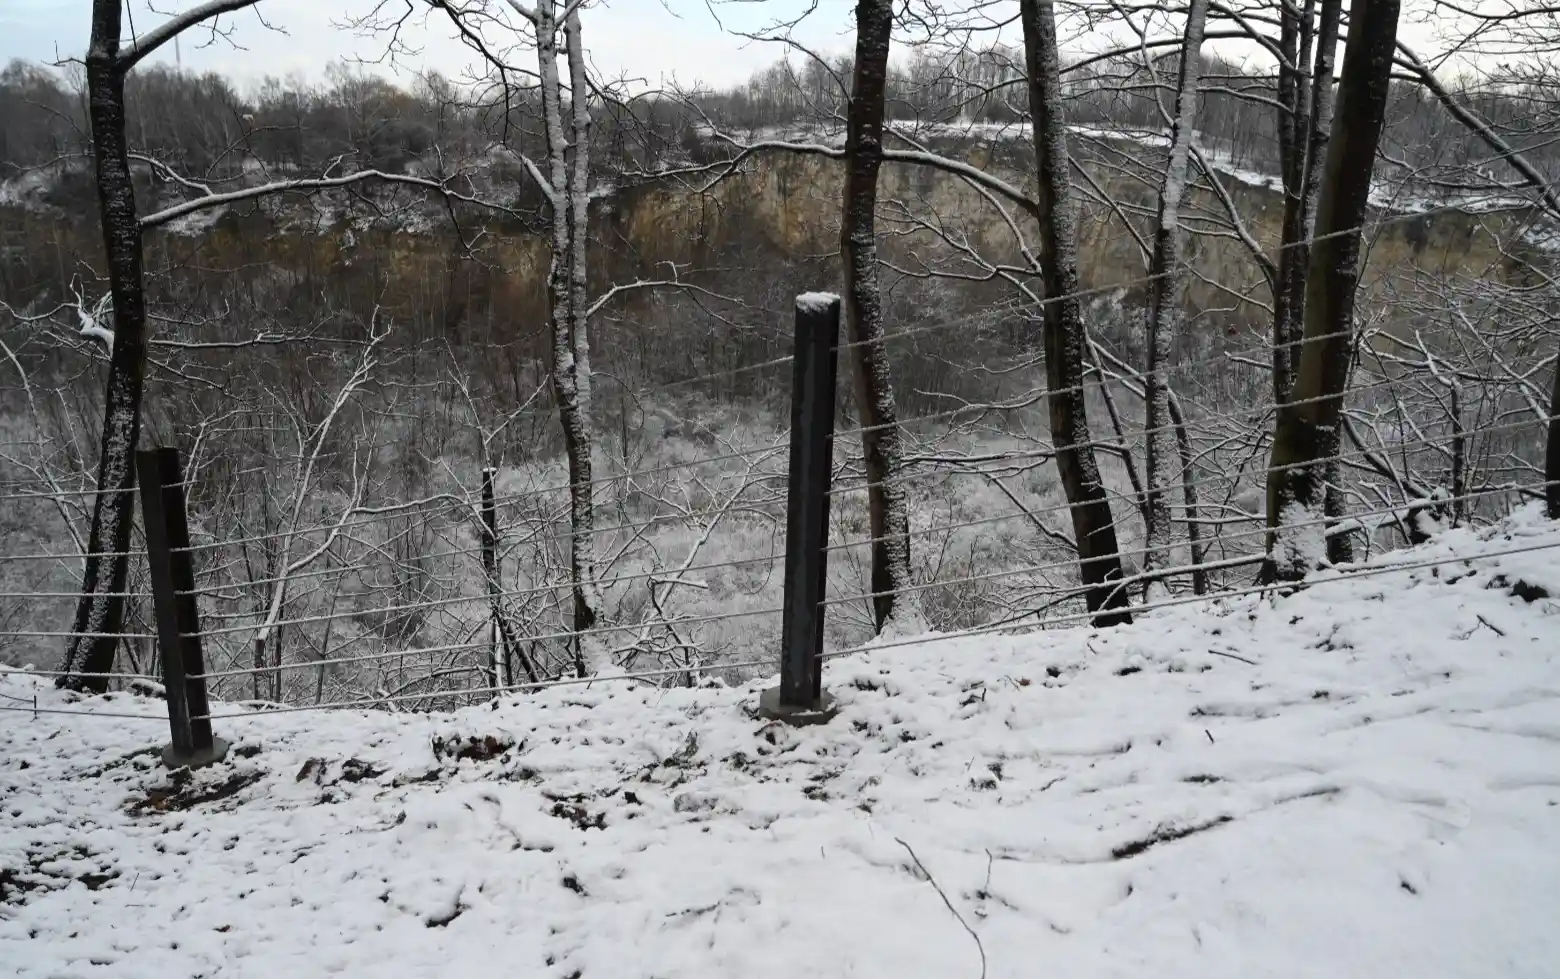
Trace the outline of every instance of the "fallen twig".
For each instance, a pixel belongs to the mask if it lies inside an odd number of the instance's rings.
[[[983,945],[978,935],[957,910],[941,887],[910,845],[896,836],[894,840],[907,850],[917,866],[940,897],[945,905],[975,942],[980,956],[981,964],[980,979],[986,979],[987,969],[987,961]],[[989,878],[989,861],[988,863],[988,880]]]

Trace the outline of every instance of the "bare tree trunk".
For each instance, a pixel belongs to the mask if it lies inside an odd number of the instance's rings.
[[[1452,429],[1450,489],[1453,500],[1451,514],[1451,525],[1455,527],[1464,524],[1467,518],[1467,492],[1466,469],[1467,464],[1466,435],[1462,414],[1460,381],[1453,379],[1449,386],[1449,408]]]
[[[1276,122],[1280,176],[1284,193],[1284,207],[1274,285],[1272,373],[1275,406],[1286,404],[1290,399],[1299,351],[1292,343],[1300,337],[1305,269],[1304,259],[1287,246],[1303,238],[1302,207],[1305,156],[1303,90],[1299,75],[1301,35],[1309,32],[1310,0],[1303,15],[1290,4],[1281,6],[1279,51],[1281,58],[1277,79],[1277,101],[1281,107]]]
[[[1054,6],[1051,0],[1021,0],[1020,5],[1038,174],[1037,198],[1040,227],[1038,256],[1044,285],[1043,330],[1051,433],[1060,477],[1070,507],[1087,607],[1100,627],[1130,622],[1126,589],[1113,584],[1123,576],[1112,513],[1091,443],[1083,384],[1084,347],[1086,342],[1079,299],[1075,205],[1071,198],[1070,166],[1065,137]]]
[[[1342,0],[1322,0],[1315,42],[1315,62],[1311,77],[1312,91],[1309,103],[1309,117],[1306,122],[1307,140],[1304,156],[1304,171],[1301,185],[1299,235],[1297,239],[1286,244],[1299,256],[1299,267],[1303,272],[1309,268],[1310,241],[1314,228],[1333,123],[1334,87],[1334,68],[1340,23]],[[1297,319],[1294,339],[1299,339],[1301,321]],[[1297,349],[1293,355],[1297,361],[1299,353]],[[1303,291],[1299,298],[1304,301]]]
[[[1187,16],[1172,127],[1170,153],[1160,191],[1152,264],[1147,329],[1147,368],[1145,376],[1146,469],[1146,541],[1143,572],[1169,566],[1171,559],[1172,523],[1168,493],[1172,485],[1175,435],[1170,421],[1168,370],[1172,340],[1184,330],[1188,272],[1185,259],[1185,237],[1180,214],[1187,192],[1190,153],[1197,111],[1201,51],[1205,29],[1208,0],[1192,0]],[[1167,584],[1149,577],[1144,596],[1151,601],[1162,596]]]
[[[530,682],[538,682],[540,677],[534,663],[518,642],[502,604],[502,573],[498,551],[497,513],[494,500],[494,480],[497,470],[485,464],[482,473],[480,522],[481,556],[489,601],[490,629],[490,670],[496,687],[500,681],[507,687],[516,684],[515,659],[520,660]]]
[[[1340,424],[1334,427],[1319,449],[1319,458],[1325,460],[1323,471],[1326,488],[1323,500],[1323,514],[1326,518],[1326,551],[1328,563],[1335,565],[1351,563],[1355,558],[1355,534],[1351,531],[1338,532],[1334,529],[1347,513],[1342,461],[1338,458],[1342,450],[1343,436],[1341,422],[1342,405],[1340,401]],[[1356,350],[1352,338],[1346,354],[1347,364],[1345,378],[1340,390],[1347,391],[1352,382]]]
[[[118,640],[112,635],[121,631],[135,499],[133,456],[138,440],[146,353],[142,241],[127,153],[125,126],[124,72],[118,61],[121,25],[121,0],[94,0],[90,43],[87,55],[87,92],[100,215],[113,309],[114,335],[104,407],[95,498],[81,593],[65,657],[58,686],[100,693],[107,691],[105,674],[112,671]]]
[[[1333,121],[1334,69],[1342,0],[1322,0],[1319,23],[1317,27],[1315,68],[1313,72],[1308,138],[1301,195],[1300,236],[1289,248],[1301,269],[1308,269],[1316,216]],[[1328,488],[1324,500],[1324,515],[1330,518],[1343,518],[1347,508],[1342,486],[1341,463],[1336,457],[1342,450],[1342,430],[1337,427],[1320,455],[1328,459],[1326,474]],[[1327,537],[1328,560],[1334,564],[1348,563],[1354,559],[1353,534],[1328,532]],[[1300,338],[1304,299],[1304,291],[1297,293],[1302,308],[1296,311],[1294,339]],[[1352,370],[1353,346],[1351,338],[1349,357]],[[1293,362],[1298,363],[1299,349],[1293,353]]]
[[[1140,509],[1146,524],[1147,495],[1128,445],[1129,436],[1110,389],[1110,378],[1105,374],[1098,344],[1091,340],[1087,346],[1091,365],[1096,379],[1096,388],[1106,408],[1112,431],[1116,438],[1119,455],[1135,500],[1140,501]]]
[[[1342,0],[1322,0],[1319,18],[1313,23],[1313,0],[1308,0],[1302,11],[1284,6],[1281,39],[1293,34],[1293,40],[1281,40],[1281,49],[1295,59],[1294,71],[1280,74],[1280,103],[1288,108],[1278,119],[1281,176],[1284,184],[1285,202],[1274,292],[1273,371],[1275,406],[1291,401],[1291,393],[1301,353],[1298,344],[1303,335],[1306,281],[1309,265],[1309,240],[1313,228],[1332,121],[1334,67]]]
[[[1179,400],[1172,391],[1168,400],[1169,415],[1175,428],[1176,442],[1181,461],[1183,496],[1187,534],[1192,565],[1191,573],[1194,595],[1205,595],[1208,591],[1208,574],[1205,566],[1207,546],[1201,541],[1200,502],[1195,469],[1195,455]]]
[[[897,479],[902,465],[902,445],[886,347],[879,281],[875,220],[885,106],[887,68],[893,19],[892,0],[859,0],[856,9],[856,51],[845,148],[846,169],[841,227],[841,248],[845,280],[845,313],[855,394],[861,423],[865,469],[869,484],[868,503],[872,544],[871,587],[876,628],[881,633],[893,619],[904,618],[901,628],[912,628],[918,619],[912,598],[898,593],[910,584],[910,551],[906,491]]]
[[[1325,457],[1336,454],[1341,432],[1342,398],[1347,382],[1353,347],[1352,326],[1361,255],[1362,226],[1367,214],[1369,189],[1388,98],[1400,0],[1355,0],[1352,7],[1336,117],[1322,181],[1306,285],[1304,340],[1292,398],[1297,403],[1280,405],[1268,481],[1268,575],[1279,580],[1297,580],[1322,563],[1327,552],[1323,517],[1327,482]]]
[[[500,596],[501,586],[497,555],[496,512],[494,501],[494,470],[485,464],[481,474],[480,543],[481,562],[489,601],[489,681],[491,686],[513,685],[513,660],[505,635],[502,648],[500,644],[503,616]]]

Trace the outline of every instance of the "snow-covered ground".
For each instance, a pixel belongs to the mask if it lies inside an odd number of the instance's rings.
[[[448,716],[338,711],[259,714],[219,704],[217,729],[237,745],[229,763],[171,779],[152,755],[167,734],[159,702],[125,695],[76,700],[23,673],[0,674],[0,721],[0,962],[6,975],[34,977],[676,977],[952,977],[1555,976],[1560,947],[1560,614],[1560,548],[1560,532],[1529,511],[1493,530],[1453,532],[1383,560],[1440,566],[1320,582],[1301,594],[1162,609],[1123,629],[945,640],[830,661],[826,681],[844,707],[828,726],[790,730],[752,716],[757,687],[655,690],[613,682],[561,687]]]

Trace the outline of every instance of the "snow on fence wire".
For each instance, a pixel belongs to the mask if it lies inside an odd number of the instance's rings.
[[[580,539],[579,532],[497,527],[499,510],[575,488],[567,484],[498,495],[486,469],[480,500],[448,494],[376,507],[357,505],[319,526],[193,542],[179,535],[128,555],[182,566],[183,574],[154,573],[152,589],[125,590],[123,597],[159,603],[156,633],[129,630],[111,635],[136,642],[157,638],[161,669],[109,675],[148,692],[161,676],[173,731],[170,760],[184,763],[220,753],[209,721],[240,715],[203,706],[208,684],[231,703],[233,682],[252,681],[251,704],[273,710],[421,707],[604,679],[690,683],[695,675],[775,667],[777,657],[707,655],[696,627],[782,615],[780,634],[762,633],[764,644],[779,643],[781,683],[763,705],[772,712],[827,717],[820,681],[823,659],[944,639],[1089,621],[1090,612],[1050,612],[1085,592],[1046,577],[1076,569],[1076,557],[963,574],[935,574],[897,591],[909,596],[993,582],[1013,583],[1026,609],[977,626],[867,645],[845,641],[826,654],[823,625],[827,610],[867,604],[884,593],[848,588],[828,597],[827,555],[873,545],[886,538],[829,536],[829,501],[876,486],[955,476],[996,476],[1032,468],[1068,446],[912,458],[887,480],[834,485],[837,449],[882,425],[837,429],[832,419],[838,351],[838,302],[813,295],[798,302],[797,355],[746,368],[794,365],[790,467],[762,479],[789,478],[787,549],[700,563],[695,546],[681,564],[598,576],[585,583],[604,589],[644,582],[654,613],[582,630],[545,628],[549,611],[563,618],[564,597],[577,586],[566,577],[505,588],[495,567],[518,549]],[[1373,429],[1375,445],[1351,432],[1354,448],[1319,460],[1373,473],[1396,486],[1376,503],[1304,524],[1366,537],[1394,525],[1413,541],[1425,517],[1466,519],[1480,502],[1501,504],[1546,490],[1540,467],[1505,448],[1512,465],[1485,463],[1485,483],[1426,490],[1414,479],[1411,455],[1456,456],[1475,442],[1546,426],[1551,417],[1520,381],[1491,395],[1499,404],[1472,427],[1456,421],[1448,432],[1402,417],[1404,393],[1431,382],[1406,370],[1385,371],[1350,387],[1356,415],[1367,427],[1381,404],[1394,406],[1400,436]],[[357,558],[319,569],[297,564],[286,571],[215,583],[225,564],[224,548],[301,544],[317,559],[330,553],[326,544],[399,522],[448,518],[480,528],[478,546],[450,546],[412,560],[482,557],[480,591],[346,605],[339,586],[321,610],[289,614],[306,582],[366,574],[402,531],[369,542]],[[1226,532],[1225,526],[1266,521],[1262,514],[1208,502],[1175,504],[1181,526],[1214,531],[1208,539],[1118,549],[1120,559],[1190,551],[1191,557],[1115,580],[1119,590],[1192,577],[1194,591],[1138,604],[1135,612],[1265,592],[1268,588],[1229,580],[1208,588],[1206,574],[1251,568],[1265,559],[1266,526]],[[1247,486],[1288,467],[1208,469],[1221,444],[1244,446],[1249,457],[1265,449],[1260,432],[1273,409],[1203,410],[1189,400],[1188,418],[1158,429],[1126,427],[1078,446],[1125,452],[1146,436],[1190,424],[1203,444],[1179,475],[1198,490]],[[662,605],[671,589],[708,587],[688,574],[770,565],[786,560],[785,602],[697,615],[671,615]],[[655,528],[686,525],[703,541],[738,509],[736,494],[715,507],[673,507],[672,512],[590,528],[587,535],[633,541]],[[1045,530],[1041,517],[1069,511],[1073,504],[1025,506],[1011,493],[1012,511],[911,525],[910,537],[926,537],[1017,520]],[[601,476],[590,489],[725,462],[767,462],[783,446],[771,445]],[[905,429],[933,421],[1017,413],[1059,392],[1040,388],[1018,397],[935,412],[896,422]],[[566,678],[561,657],[537,669],[539,648],[594,643],[616,673]],[[1245,364],[1244,354],[1272,353],[1272,345],[1170,364],[1167,373]],[[427,631],[361,627],[401,619],[427,620],[436,613],[451,616],[440,641],[427,642]],[[1143,375],[1108,374],[1098,365],[1080,388],[1141,385]],[[1467,559],[1449,558],[1430,562],[1340,569],[1344,577],[1388,573]],[[7,601],[68,599],[74,592],[37,590],[0,593]],[[84,554],[0,554],[0,562],[80,560]],[[316,676],[313,702],[282,678],[308,671]],[[1,639],[66,638],[71,632],[11,629]],[[1135,480],[1132,493],[1108,487],[1112,503],[1139,506],[1143,495]],[[341,681],[336,669],[378,667],[367,683]],[[181,521],[183,488],[197,481],[161,476],[162,493],[177,492]],[[516,606],[545,596],[542,612],[521,622]],[[518,680],[513,646],[529,647],[525,681]],[[295,658],[284,657],[283,630],[295,639]],[[939,328],[991,319],[984,314],[935,325]],[[640,669],[636,660],[650,655],[669,665]]]

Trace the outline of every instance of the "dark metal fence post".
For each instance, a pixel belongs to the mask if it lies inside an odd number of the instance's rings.
[[[177,448],[163,448],[136,452],[136,463],[163,676],[172,740],[162,753],[163,763],[171,768],[204,766],[224,759],[230,745],[212,733],[196,598],[186,508],[186,499]]]
[[[481,473],[481,556],[490,604],[490,619],[489,628],[491,683],[493,687],[514,685],[513,658],[504,632],[500,594],[500,574],[497,555],[497,526],[494,485],[495,469],[486,466]],[[500,638],[504,639],[501,653]]]
[[[489,598],[490,630],[490,655],[494,676],[493,686],[516,687],[515,660],[519,660],[531,684],[540,682],[541,678],[533,659],[522,647],[503,608],[501,559],[498,554],[498,527],[494,482],[497,470],[486,466],[482,471],[481,506],[481,543],[483,567]],[[497,675],[501,664],[502,678]]]
[[[822,723],[834,715],[835,707],[821,687],[827,542],[841,302],[835,294],[812,293],[796,299],[786,547],[780,685],[763,693],[759,703],[761,715],[797,724]]]

